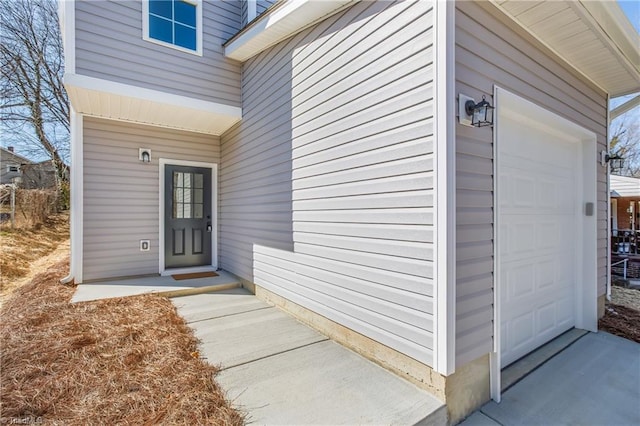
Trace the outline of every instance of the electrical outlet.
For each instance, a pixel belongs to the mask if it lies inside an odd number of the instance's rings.
[[[140,251],[149,251],[150,249],[150,240],[140,240]]]

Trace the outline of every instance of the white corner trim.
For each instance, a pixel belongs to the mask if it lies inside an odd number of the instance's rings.
[[[83,115],[79,114],[71,107],[70,115],[71,141],[71,185],[70,228],[70,275],[74,277],[76,284],[83,283],[83,202]]]
[[[203,162],[160,158],[159,161],[159,261],[159,275],[168,275],[165,265],[165,255],[164,251],[165,243],[165,228],[164,224],[165,212],[165,167],[168,165],[173,165],[206,168],[211,169],[211,187],[212,230],[211,265],[191,268],[184,268],[177,270],[171,270],[171,273],[178,273],[182,270],[190,272],[196,272],[214,270],[218,269],[218,164]]]
[[[501,319],[499,307],[499,297],[497,285],[500,279],[500,272],[498,268],[498,254],[496,241],[498,241],[499,232],[496,219],[497,219],[500,206],[496,203],[495,195],[498,191],[498,169],[496,160],[498,155],[498,144],[497,131],[499,124],[499,119],[498,114],[494,113],[493,150],[493,194],[494,194],[492,223],[494,224],[493,229],[493,290],[493,348],[490,354],[490,393],[491,399],[498,403],[501,402],[501,344],[500,323]],[[500,89],[494,85],[493,90],[493,99],[495,111],[499,111],[499,98],[498,94]]]
[[[435,322],[434,355],[434,369],[441,374],[450,376],[455,370],[455,311],[456,295],[455,291],[456,273],[456,175],[455,158],[456,154],[455,127],[456,118],[455,75],[455,2],[438,0],[434,2],[435,14],[435,85],[436,89],[434,98],[436,115],[435,122],[436,135],[435,157],[435,194],[436,204],[434,214],[435,244],[435,267],[434,275],[436,279],[434,312]]]
[[[64,70],[65,74],[74,74],[76,66],[75,31],[75,0],[60,0],[58,6],[58,11],[59,21],[61,28],[61,35],[63,44],[64,56]]]
[[[606,242],[607,258],[606,267],[607,271],[606,278],[606,300],[611,301],[611,289],[612,283],[611,262],[611,254],[612,250],[611,243],[612,228],[611,219],[612,215],[611,206],[612,202],[611,195],[611,181],[610,176],[611,176],[609,164],[607,162],[606,181],[607,203],[607,237]],[[607,119],[605,140],[607,145],[607,152],[609,147],[609,139],[611,122],[613,113],[610,106],[610,95],[607,95]],[[617,221],[617,207],[615,213]],[[640,94],[636,98],[640,98]]]
[[[254,20],[257,16],[257,0],[244,0],[247,1],[247,24]]]
[[[65,86],[105,93],[125,97],[132,98],[189,109],[222,115],[240,119],[242,118],[242,108],[188,97],[121,83],[77,74],[65,74],[64,79]]]
[[[159,40],[151,38],[149,35],[149,15],[148,0],[142,0],[142,16],[143,40],[149,42],[186,53],[198,56],[203,56],[203,30],[202,26],[203,18],[203,5],[202,0],[184,0],[196,6],[196,51]]]

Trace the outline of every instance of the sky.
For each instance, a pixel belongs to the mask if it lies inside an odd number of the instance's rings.
[[[629,20],[640,34],[640,2],[637,0],[618,0],[619,5],[623,11],[627,16]]]
[[[630,21],[638,33],[640,33],[640,1],[636,0],[617,0],[619,5]],[[613,134],[620,124],[628,124],[633,122],[637,123],[640,122],[640,106],[636,106],[634,109],[622,115],[616,119],[612,120],[610,129]],[[610,103],[612,109],[632,98],[639,93],[634,94],[611,99]]]

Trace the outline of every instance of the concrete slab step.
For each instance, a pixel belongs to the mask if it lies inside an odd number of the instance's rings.
[[[404,425],[423,424],[446,425],[446,409],[444,404],[428,393],[347,349],[332,341],[323,341],[225,370],[217,376],[218,382],[227,390],[229,398],[241,409],[249,413],[248,422],[260,424],[399,424]]]

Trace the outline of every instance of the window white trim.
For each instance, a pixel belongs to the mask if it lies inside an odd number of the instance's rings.
[[[436,29],[435,38],[435,91],[434,102],[436,107],[435,128],[436,145],[435,149],[436,159],[434,166],[436,202],[434,211],[435,251],[434,275],[436,279],[434,295],[434,369],[445,376],[455,372],[456,290],[456,183],[455,92],[455,2],[436,1],[434,4],[436,21],[434,25]]]
[[[203,5],[202,0],[182,0],[188,3],[192,4],[196,6],[196,50],[189,49],[159,40],[149,37],[149,0],[142,0],[142,16],[143,40],[162,46],[174,49],[183,52],[199,56],[203,56],[203,35],[202,37],[203,31]]]
[[[218,182],[218,164],[183,160],[178,160],[163,158],[159,158],[159,271],[160,275],[166,275],[176,273],[180,273],[180,271],[195,272],[214,270],[218,268],[218,200],[217,190]],[[211,169],[211,210],[212,221],[211,256],[211,265],[199,266],[191,268],[171,269],[169,273],[165,266],[165,189],[165,169],[167,165],[171,165],[206,168]]]
[[[12,164],[7,164],[7,173],[18,173],[22,170],[21,169],[20,165]],[[16,168],[15,169],[15,170],[12,169]]]

